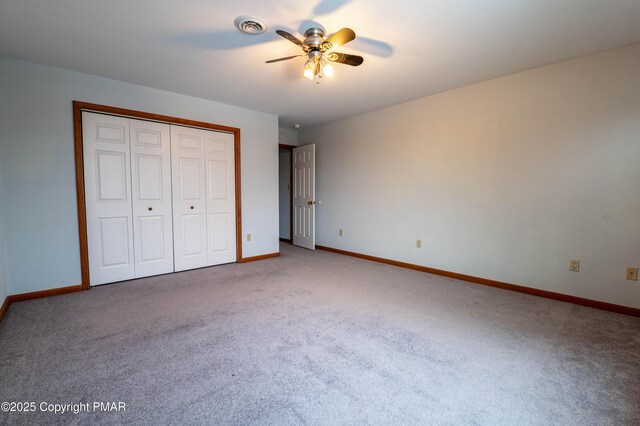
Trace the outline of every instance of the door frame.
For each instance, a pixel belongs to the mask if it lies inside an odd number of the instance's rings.
[[[89,255],[88,251],[84,172],[83,155],[82,120],[82,112],[85,111],[165,123],[225,132],[234,134],[235,184],[236,231],[236,263],[242,263],[243,259],[242,254],[241,167],[240,129],[238,128],[174,117],[109,106],[73,100],[73,120],[77,202],[81,271],[82,281],[81,285],[83,290],[90,289],[89,265],[88,261]]]
[[[293,244],[293,149],[299,147],[294,145],[282,144],[278,143],[278,148],[286,149],[290,151],[290,173],[289,180],[290,178],[289,189],[290,207],[289,211],[290,233],[289,239],[280,238],[280,242],[281,241]]]

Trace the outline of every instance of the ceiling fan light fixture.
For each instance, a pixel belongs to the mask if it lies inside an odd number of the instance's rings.
[[[334,69],[332,65],[330,65],[324,58],[320,60],[321,71],[322,69],[322,74],[327,77],[331,77],[334,73]]]
[[[238,30],[244,33],[254,35],[260,34],[265,32],[267,28],[266,22],[259,18],[250,16],[239,16],[234,20],[234,24]]]
[[[326,39],[324,39],[324,29],[314,27],[305,31],[303,40],[286,31],[278,29],[276,33],[302,49],[303,54],[289,56],[265,61],[267,63],[273,63],[288,60],[302,56],[308,57],[303,70],[303,77],[311,81],[315,80],[318,84],[323,77],[331,77],[334,73],[334,67],[329,62],[333,62],[340,63],[352,66],[358,66],[362,64],[364,60],[361,56],[336,52],[332,51],[333,48],[338,47],[350,42],[356,38],[355,32],[348,28],[343,28]]]
[[[316,65],[315,61],[311,59],[310,59],[305,63],[303,75],[306,79],[311,80],[315,77]]]

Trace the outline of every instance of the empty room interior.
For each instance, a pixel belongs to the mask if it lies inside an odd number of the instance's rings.
[[[639,0],[400,1],[366,0],[190,0],[90,1],[1,0],[0,9],[0,424],[235,424],[640,425],[640,4]]]

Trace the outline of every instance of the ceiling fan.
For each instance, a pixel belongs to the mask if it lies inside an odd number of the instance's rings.
[[[334,49],[346,44],[356,38],[355,32],[348,28],[344,28],[325,39],[324,36],[324,30],[320,28],[310,28],[304,33],[305,39],[302,41],[293,35],[283,30],[276,30],[276,33],[297,45],[303,50],[304,54],[290,56],[266,61],[266,63],[273,63],[292,59],[298,57],[305,56],[309,57],[304,67],[304,77],[310,80],[316,79],[316,81],[324,76],[329,77],[333,74],[334,70],[332,66],[329,62],[335,62],[353,66],[358,66],[362,64],[365,59],[361,56],[335,52]]]

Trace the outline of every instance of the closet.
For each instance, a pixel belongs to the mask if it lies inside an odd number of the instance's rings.
[[[83,155],[90,283],[96,285],[226,263],[236,262],[234,134],[82,111]]]

